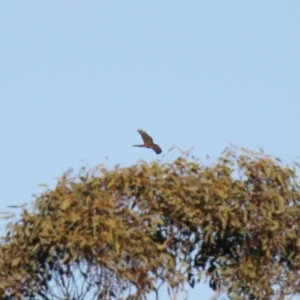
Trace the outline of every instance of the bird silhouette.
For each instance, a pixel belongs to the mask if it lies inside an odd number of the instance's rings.
[[[152,137],[148,135],[145,131],[141,130],[138,130],[143,140],[144,144],[142,145],[133,145],[133,147],[142,147],[149,148],[155,151],[157,153],[155,154],[159,154],[163,151],[162,150],[158,145],[154,143]]]

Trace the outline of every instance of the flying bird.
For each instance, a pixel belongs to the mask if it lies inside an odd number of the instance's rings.
[[[144,144],[142,145],[132,145],[135,147],[142,147],[149,148],[155,151],[157,153],[155,154],[159,154],[163,151],[162,150],[158,145],[154,143],[152,137],[148,135],[145,131],[141,130],[138,130],[143,140]]]

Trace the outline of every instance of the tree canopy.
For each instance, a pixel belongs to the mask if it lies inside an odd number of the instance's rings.
[[[195,288],[200,280],[208,279],[209,285],[217,293],[225,294],[231,299],[284,299],[285,295],[299,294],[300,281],[300,190],[295,165],[286,166],[276,159],[261,153],[241,152],[227,148],[216,162],[209,166],[203,165],[189,154],[183,154],[171,163],[154,161],[149,163],[142,161],[129,167],[116,167],[112,170],[97,166],[91,170],[84,168],[77,173],[67,172],[59,179],[55,188],[47,190],[36,198],[33,209],[23,209],[18,220],[8,224],[0,245],[0,299],[85,299],[89,295],[88,299],[146,299],[150,292],[159,293],[160,286],[167,286],[171,294],[176,294],[186,283]]]

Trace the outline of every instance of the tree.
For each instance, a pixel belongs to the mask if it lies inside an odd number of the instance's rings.
[[[300,248],[300,191],[296,171],[296,165],[284,166],[278,161],[262,153],[256,154],[249,151],[237,155],[235,149],[225,151],[213,166],[204,166],[188,154],[178,158],[173,163],[144,162],[125,168],[116,167],[110,171],[103,167],[92,170],[82,169],[78,175],[68,172],[62,176],[54,189],[46,191],[37,197],[33,212],[23,209],[18,222],[8,223],[7,233],[0,246],[0,299],[83,299],[89,295],[89,299],[145,299],[151,291],[158,293],[161,284],[167,284],[170,291],[176,294],[187,282],[193,287],[204,277],[209,278],[209,286],[217,292],[222,290],[230,299],[283,299],[285,295],[299,294]]]

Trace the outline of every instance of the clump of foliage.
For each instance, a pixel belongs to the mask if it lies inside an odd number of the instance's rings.
[[[7,232],[0,245],[0,299],[85,299],[89,294],[89,299],[145,299],[150,292],[159,292],[159,287],[166,284],[173,293],[178,292],[187,281],[193,288],[202,278],[208,278],[210,287],[217,292],[222,291],[231,299],[269,299],[273,297],[281,299],[286,295],[299,294],[300,248],[300,189],[294,166],[284,166],[277,160],[265,155],[246,152],[238,156],[233,149],[225,151],[213,166],[204,166],[187,154],[170,163],[144,162],[125,168],[117,167],[110,171],[102,167],[91,170],[82,169],[77,176],[69,172],[63,175],[54,189],[48,190],[36,198],[34,212],[23,209],[20,219],[8,225]]]

